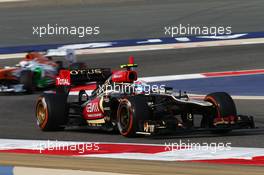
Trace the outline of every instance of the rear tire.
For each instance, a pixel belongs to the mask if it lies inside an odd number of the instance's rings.
[[[23,87],[26,91],[26,93],[33,93],[35,90],[35,86],[33,80],[33,72],[28,70],[24,70],[26,71],[22,71],[20,77],[20,82],[23,86]]]
[[[143,126],[143,122],[149,118],[150,114],[149,109],[147,104],[147,100],[145,96],[134,96],[126,99],[122,99],[119,105],[117,112],[117,126],[119,131],[122,136],[129,137],[134,137],[136,136],[136,132]]]
[[[216,92],[207,95],[204,100],[210,102],[215,106],[213,106],[208,115],[210,116],[203,116],[208,118],[203,120],[209,122],[207,125],[209,125],[209,127],[217,129],[217,130],[211,132],[215,133],[222,134],[230,132],[233,129],[230,129],[230,121],[227,121],[223,119],[230,117],[233,117],[236,122],[237,118],[237,112],[235,104],[231,96],[228,94],[224,92]],[[219,124],[216,124],[215,122],[216,120],[219,121]],[[206,124],[201,124],[204,125]]]
[[[36,113],[37,123],[40,128],[44,131],[53,131],[63,129],[67,122],[68,111],[67,104],[67,95],[65,94],[44,94],[38,98],[36,106]]]

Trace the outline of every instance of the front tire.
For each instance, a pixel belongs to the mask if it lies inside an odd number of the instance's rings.
[[[129,137],[134,137],[136,136],[136,132],[141,128],[140,125],[144,126],[143,125],[143,122],[148,119],[150,115],[146,97],[144,96],[134,96],[125,99],[121,99],[117,112],[117,126],[119,131],[122,136]]]
[[[44,94],[38,98],[36,106],[36,113],[37,123],[41,130],[46,131],[53,131],[61,129],[63,129],[65,124],[67,123],[67,118],[68,114],[67,109],[67,95],[63,94]]]
[[[230,126],[236,122],[237,120],[237,112],[235,104],[231,96],[228,94],[224,92],[216,92],[207,95],[204,100],[209,102],[213,104],[213,108],[210,109],[209,112],[208,116],[203,116],[208,118],[205,121],[209,122],[209,127],[217,129],[216,130],[212,132],[216,133],[227,133],[231,131]]]

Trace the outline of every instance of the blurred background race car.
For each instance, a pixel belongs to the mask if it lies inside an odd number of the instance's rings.
[[[55,84],[55,79],[59,71],[62,67],[63,62],[59,61],[53,61],[51,57],[47,57],[42,54],[35,52],[30,52],[16,65],[12,67],[7,66],[0,70],[0,92],[7,92],[5,93],[12,92],[33,93],[37,89],[41,89],[51,87]]]

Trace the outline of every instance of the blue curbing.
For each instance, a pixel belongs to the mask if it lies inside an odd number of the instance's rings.
[[[249,33],[245,32],[246,33],[236,33],[228,35],[208,36],[181,36],[177,37],[157,38],[138,39],[124,40],[102,41],[98,42],[80,43],[76,43],[54,44],[33,45],[21,46],[16,46],[4,47],[0,48],[0,54],[7,54],[22,53],[30,51],[46,51],[50,49],[55,49],[66,45],[79,44],[84,44],[86,45],[92,43],[94,45],[86,46],[82,49],[101,48],[119,47],[132,46],[149,45],[162,44],[170,44],[181,43],[200,42],[213,41],[228,40],[243,39],[264,38],[264,32],[253,32]]]
[[[14,167],[12,166],[0,166],[0,175],[14,175],[13,171]]]
[[[202,94],[207,94],[213,92],[220,91],[224,91],[230,93],[231,95],[246,96],[264,96],[264,90],[263,92],[264,82],[264,74],[261,74],[257,75],[250,75],[236,76],[220,77],[216,77],[197,79],[180,80],[176,80],[160,82],[151,83],[149,84],[161,85],[165,85],[169,87],[173,87],[176,91],[178,90],[187,91],[187,93]]]

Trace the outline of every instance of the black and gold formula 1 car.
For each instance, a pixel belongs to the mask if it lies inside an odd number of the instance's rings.
[[[36,108],[36,117],[38,125],[43,131],[49,131],[56,130],[71,126],[85,127],[96,129],[101,129],[109,131],[118,130],[120,134],[126,137],[132,137],[139,134],[150,135],[167,132],[175,132],[187,130],[208,130],[218,133],[227,133],[234,129],[251,128],[255,128],[254,124],[253,117],[249,116],[238,115],[236,107],[234,102],[230,95],[224,92],[216,92],[208,94],[204,99],[199,100],[193,99],[186,94],[173,92],[172,89],[164,86],[152,88],[147,84],[141,81],[137,81],[137,73],[134,68],[137,66],[131,57],[129,64],[122,65],[120,70],[116,71],[106,68],[90,68],[83,66],[81,68],[66,70],[62,70],[57,78],[57,90],[44,93],[37,99]]]

